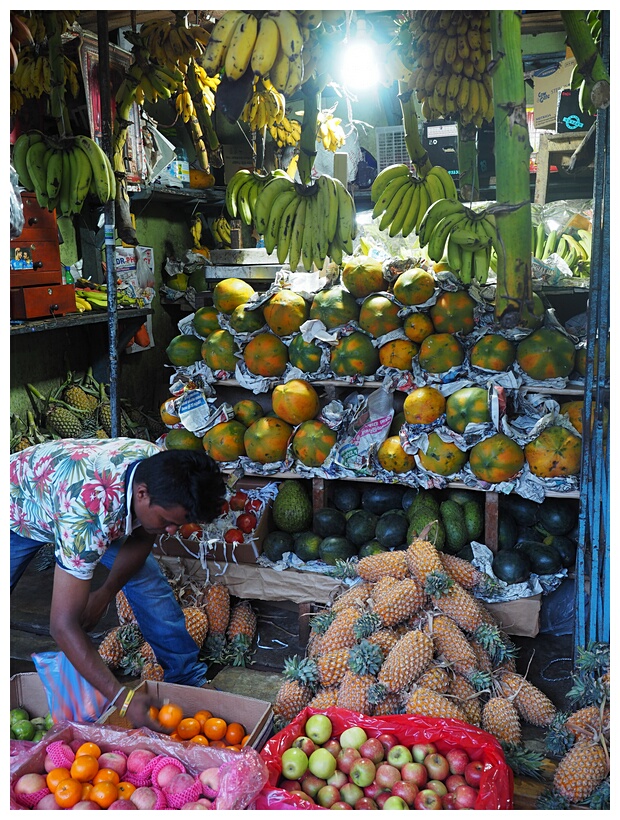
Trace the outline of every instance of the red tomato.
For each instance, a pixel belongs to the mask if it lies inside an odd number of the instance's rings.
[[[231,544],[235,542],[242,543],[244,540],[244,533],[240,529],[236,528],[230,528],[224,535],[224,539],[227,544]]]
[[[225,500],[222,504],[221,509],[220,515],[224,515],[228,512],[230,508],[229,506],[229,502]]]
[[[179,529],[179,533],[182,538],[188,538],[195,532],[202,535],[202,528],[199,524],[193,523],[188,523],[183,525]]]
[[[256,515],[252,512],[247,512],[239,515],[236,520],[236,525],[242,532],[247,533],[252,532],[255,528],[257,523],[257,519]]]
[[[258,512],[261,508],[262,504],[261,499],[255,498],[253,499],[248,499],[245,505],[245,512]]]
[[[243,490],[239,490],[233,494],[229,500],[229,505],[231,510],[240,511],[244,509],[245,504],[247,500],[247,494]]]

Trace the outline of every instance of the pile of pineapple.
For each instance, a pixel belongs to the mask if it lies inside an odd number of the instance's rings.
[[[221,582],[205,585],[195,600],[189,603],[180,600],[187,630],[200,650],[200,658],[209,662],[237,666],[245,666],[250,662],[253,644],[257,629],[257,616],[250,603],[242,600],[233,603],[228,588]],[[163,680],[164,672],[151,646],[144,638],[125,593],[121,589],[116,596],[116,606],[119,624],[107,633],[98,647],[99,654],[109,668],[143,680]]]

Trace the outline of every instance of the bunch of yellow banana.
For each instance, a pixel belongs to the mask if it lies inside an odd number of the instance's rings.
[[[565,231],[553,229],[547,232],[544,222],[540,221],[537,226],[532,226],[532,255],[538,259],[544,260],[554,253],[561,257],[571,269],[575,275],[588,275],[590,267],[592,232],[584,229],[572,229]]]
[[[220,82],[218,77],[211,78],[207,76],[206,72],[198,64],[194,63],[195,75],[204,106],[208,114],[212,114],[215,109],[215,93]],[[175,108],[177,113],[182,119],[185,124],[193,117],[197,116],[195,105],[191,93],[188,89],[186,83],[183,82],[179,84],[179,89],[175,101]]]
[[[257,81],[254,85],[254,90],[252,96],[242,111],[240,119],[248,123],[252,131],[262,131],[265,127],[278,124],[282,121],[285,111],[285,100],[284,95],[277,91],[268,79],[264,78]]]
[[[216,242],[217,243],[225,247],[230,247],[231,243],[231,230],[229,222],[224,216],[220,216],[213,221],[211,225],[211,231]]]
[[[172,69],[178,66],[187,66],[190,59],[199,59],[203,53],[210,38],[210,33],[200,25],[190,26],[185,25],[182,18],[173,22],[165,20],[155,19],[142,24],[139,33],[142,43],[150,55],[150,59],[161,65]]]
[[[285,115],[279,122],[267,126],[270,134],[279,149],[288,146],[294,146],[299,143],[301,135],[301,124],[296,120],[289,120]]]
[[[21,93],[16,89],[11,86],[10,91],[10,114],[14,115],[21,109],[24,104],[24,98]]]
[[[498,239],[494,217],[485,211],[476,212],[454,199],[444,199],[435,201],[428,209],[421,222],[418,233],[420,247],[427,247],[426,252],[429,258],[435,262],[445,260],[449,268],[465,285],[475,281],[479,284],[485,284],[487,280],[493,247],[497,245]]]
[[[446,199],[457,200],[457,193],[454,181],[447,170],[441,166],[432,166],[426,177],[421,179],[414,175],[407,164],[402,163],[388,166],[379,173],[373,182],[371,189],[371,196],[374,206],[372,214],[373,218],[380,218],[379,230],[388,230],[390,238],[400,234],[405,238],[414,231],[419,232],[420,224],[429,206],[436,201]]]
[[[280,169],[264,174],[246,169],[239,169],[227,184],[225,195],[226,209],[231,218],[239,218],[247,225],[255,224],[254,212],[258,196],[264,187],[275,178],[282,177],[290,182],[291,180],[284,171]]]
[[[415,90],[418,100],[422,105],[422,115],[428,120],[444,118],[457,120],[465,125],[472,123],[479,128],[484,121],[490,122],[493,117],[492,83],[488,68],[491,58],[490,15],[488,11],[413,11],[401,26],[399,33],[399,55],[405,66],[412,71],[408,86]]]
[[[214,27],[209,41],[200,62],[210,76],[214,76],[223,71],[232,80],[239,80],[249,68],[256,77],[264,77],[268,75],[276,90],[288,96],[300,86],[303,76],[303,64],[302,53],[304,41],[303,28],[293,11],[283,10],[268,11],[261,14],[237,10],[229,10],[223,14]]]
[[[108,291],[106,283],[96,283],[84,278],[77,278],[75,292],[77,297],[90,303],[91,307],[96,310],[107,310],[107,293]],[[134,297],[121,288],[118,288],[116,292],[116,299],[118,307],[137,308],[145,307],[145,299],[142,297]]]
[[[114,199],[116,190],[116,180],[108,157],[93,139],[84,135],[80,135],[55,143],[47,139],[42,132],[34,130],[20,134],[13,147],[11,162],[18,175],[20,184],[26,189],[35,193],[39,205],[51,211],[56,210],[59,216],[71,216],[80,212],[86,197],[91,193],[102,205]]]
[[[321,270],[328,256],[338,265],[342,264],[344,253],[351,254],[356,233],[356,212],[353,199],[347,188],[338,179],[322,174],[310,187],[293,182],[287,175],[272,179],[261,191],[255,204],[254,221],[257,232],[263,236],[267,253],[276,252],[279,263],[284,264],[287,260],[291,271],[296,270],[301,261],[304,270],[310,271],[314,265]]]
[[[138,55],[138,60],[132,64],[128,71],[129,81],[135,85],[134,93],[136,102],[140,105],[144,104],[145,100],[151,103],[155,103],[160,99],[170,99],[184,80],[185,75],[180,69],[162,65],[160,66],[143,59]]]
[[[18,64],[15,71],[11,74],[10,81],[11,85],[27,99],[38,99],[44,94],[49,95],[51,90],[51,69],[48,55],[39,52],[38,48],[31,46],[25,46],[21,50]]]
[[[344,145],[346,138],[344,131],[341,125],[342,119],[334,117],[331,111],[326,110],[319,112],[317,124],[317,142],[320,142],[326,150],[335,152]]]
[[[79,313],[83,313],[86,312],[94,310],[91,302],[83,298],[76,293],[75,298],[76,307]]]
[[[39,11],[33,11],[29,16],[24,19],[31,32],[35,43],[40,43],[47,39],[48,35],[43,12]],[[80,13],[79,11],[56,11],[51,13],[56,16],[55,27],[60,29],[61,34],[65,34],[71,28],[78,18]]]

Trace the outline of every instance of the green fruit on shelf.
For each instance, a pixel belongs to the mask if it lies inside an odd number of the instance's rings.
[[[13,723],[11,727],[16,739],[23,740],[31,740],[34,738],[36,731],[35,725],[29,720],[22,719],[24,720],[18,720]]]
[[[16,722],[22,720],[29,720],[30,716],[28,711],[21,707],[17,707],[10,710],[10,722],[11,726]]]

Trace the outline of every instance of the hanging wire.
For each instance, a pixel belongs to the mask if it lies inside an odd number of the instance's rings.
[[[567,671],[554,677],[549,677],[546,673],[553,664],[566,662],[572,665],[572,657],[560,657],[552,660],[541,670],[540,675],[545,681],[554,682],[565,680],[571,680],[571,672]]]

